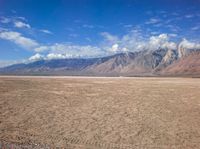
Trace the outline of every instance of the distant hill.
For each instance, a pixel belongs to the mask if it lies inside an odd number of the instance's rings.
[[[200,52],[192,52],[192,53],[179,59],[172,64],[168,66],[168,67],[164,69],[160,72],[162,76],[163,75],[182,76],[200,76]]]
[[[188,50],[179,48],[176,50],[169,49],[147,50],[136,52],[132,52],[120,53],[110,56],[98,58],[94,58],[82,59],[81,58],[67,59],[40,60],[26,64],[17,64],[6,67],[0,69],[0,74],[5,75],[80,75],[103,76],[164,76],[173,76],[196,75],[200,75],[200,50],[194,50],[190,49]]]

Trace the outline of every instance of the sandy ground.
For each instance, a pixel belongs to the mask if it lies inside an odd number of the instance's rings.
[[[199,148],[200,144],[200,79],[180,78],[111,78],[63,77],[0,77],[0,148],[18,147],[22,146],[26,148],[50,148],[57,147],[89,149],[108,149],[113,148],[117,149],[148,148],[178,148],[182,149],[187,148]]]

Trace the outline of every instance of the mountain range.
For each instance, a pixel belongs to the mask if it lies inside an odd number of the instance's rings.
[[[3,75],[74,75],[81,76],[79,75],[88,76],[200,76],[200,49],[186,49],[179,46],[176,50],[168,49],[146,50],[135,52],[118,53],[114,55],[98,58],[77,58],[63,59],[41,60],[35,61],[35,62],[16,64],[6,67],[0,69],[0,74]]]

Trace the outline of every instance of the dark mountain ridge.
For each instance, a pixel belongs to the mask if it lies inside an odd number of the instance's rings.
[[[182,63],[186,66],[186,63],[195,63],[195,67],[200,65],[200,61],[192,61],[192,58],[195,54],[200,52],[200,50],[193,50],[179,49],[175,50],[169,49],[160,49],[156,50],[147,50],[136,52],[132,52],[120,53],[110,56],[98,58],[90,58],[86,59],[80,58],[62,59],[42,60],[37,61],[26,64],[17,64],[6,67],[0,69],[0,74],[5,75],[71,75],[106,76],[152,76],[163,75],[168,74],[166,75],[170,76],[170,74],[185,75],[184,71],[183,71],[175,67],[182,65],[181,69],[185,69]],[[193,74],[192,69],[187,71],[186,75]],[[198,68],[195,72],[195,74],[200,74],[200,70]],[[179,62],[181,60],[181,64],[175,64]],[[197,56],[194,58],[197,60]],[[180,73],[176,72],[180,70]],[[189,56],[191,58],[186,58]],[[183,62],[182,61],[186,61],[188,62]]]

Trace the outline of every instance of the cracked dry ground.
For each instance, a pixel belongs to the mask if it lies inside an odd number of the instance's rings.
[[[6,145],[13,145],[17,148],[49,148],[58,147],[87,149],[126,148],[187,148],[199,148],[200,144],[200,79],[180,78],[77,78],[63,78],[15,77],[1,77],[0,82],[0,148]]]

